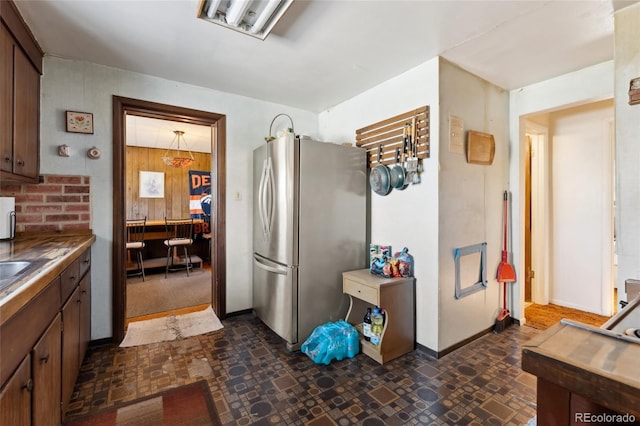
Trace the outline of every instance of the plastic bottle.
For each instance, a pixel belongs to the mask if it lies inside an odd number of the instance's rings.
[[[372,320],[371,329],[371,342],[375,345],[379,345],[383,329],[384,319],[382,315],[379,307],[375,307],[371,316]]]
[[[364,338],[367,342],[371,340],[371,325],[372,321],[371,312],[371,308],[367,308],[367,311],[364,317],[362,327],[363,334]]]

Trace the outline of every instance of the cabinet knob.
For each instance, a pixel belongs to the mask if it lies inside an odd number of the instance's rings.
[[[50,354],[46,354],[46,355],[41,357],[40,360],[43,363],[48,363],[48,362],[50,358]]]
[[[33,382],[31,378],[27,381],[27,382],[23,387],[23,389],[28,390],[26,391],[31,392],[33,388]]]
[[[17,165],[21,167],[23,167],[25,164],[24,160],[20,160],[22,159],[18,160],[17,161]]]
[[[75,276],[71,276],[70,279],[72,281],[76,281],[77,277]]]
[[[11,158],[12,157],[6,156],[5,155],[4,160],[5,162],[10,163],[12,161]]]

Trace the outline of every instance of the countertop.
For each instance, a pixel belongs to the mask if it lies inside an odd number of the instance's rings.
[[[635,302],[622,310],[601,328],[593,327],[570,321],[564,320],[539,335],[523,346],[522,361],[523,370],[617,412],[632,414],[640,419],[640,351],[640,340],[625,336],[619,330],[604,328],[609,324],[615,324],[618,317],[640,314],[640,297]]]
[[[17,236],[14,240],[0,241],[0,261],[36,260],[18,279],[0,291],[0,325],[17,312],[62,272],[88,248],[95,242],[95,235],[88,232],[76,234],[25,234]]]

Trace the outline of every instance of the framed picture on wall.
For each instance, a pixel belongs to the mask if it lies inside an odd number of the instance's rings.
[[[164,172],[139,171],[139,198],[164,198]]]
[[[66,111],[66,131],[69,132],[92,134],[94,133],[93,118],[93,114],[91,113],[84,112]]]

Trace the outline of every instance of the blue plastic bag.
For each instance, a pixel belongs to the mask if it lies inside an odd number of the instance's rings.
[[[301,351],[307,355],[313,361],[318,364],[330,364],[334,359],[339,361],[345,358],[353,358],[359,351],[359,339],[357,330],[350,324],[343,320],[333,323],[331,322],[318,326],[301,346]]]

